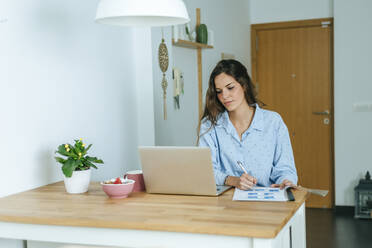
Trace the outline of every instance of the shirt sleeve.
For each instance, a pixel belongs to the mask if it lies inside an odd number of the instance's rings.
[[[228,175],[222,171],[220,163],[220,159],[218,146],[218,142],[215,133],[213,126],[208,132],[209,127],[205,127],[208,125],[202,124],[200,132],[199,147],[209,147],[211,152],[215,181],[217,185],[224,185],[225,181],[225,180]]]
[[[288,130],[286,126],[281,117],[280,116],[279,126],[277,132],[277,140],[276,144],[273,164],[273,168],[271,173],[270,180],[275,183],[278,184],[282,183],[284,179],[290,180],[293,184],[297,184],[298,179],[294,159],[293,152],[289,135]]]

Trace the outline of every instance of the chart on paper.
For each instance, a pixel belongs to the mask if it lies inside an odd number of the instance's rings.
[[[288,197],[285,189],[274,188],[266,187],[253,187],[252,189],[246,190],[241,190],[237,188],[235,188],[235,190],[233,198],[234,201],[288,201]]]

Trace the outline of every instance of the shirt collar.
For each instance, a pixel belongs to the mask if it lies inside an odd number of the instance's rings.
[[[219,119],[218,117],[217,125],[221,126],[221,127],[225,128],[226,132],[230,134],[233,134],[234,132],[234,127],[232,123],[229,118],[228,111],[225,110],[225,111],[221,113]]]
[[[256,110],[255,111],[252,122],[248,130],[249,131],[254,129],[260,131],[264,130],[263,129],[263,110],[259,107],[257,103],[255,105]],[[235,131],[235,129],[232,123],[229,118],[228,111],[225,111],[221,113],[219,119],[218,117],[217,125],[220,126],[224,127],[229,134],[233,134]]]
[[[260,131],[262,131],[264,127],[263,116],[263,108],[262,110],[256,102],[255,107],[256,105],[256,110],[250,127],[248,128],[250,129],[254,129]]]

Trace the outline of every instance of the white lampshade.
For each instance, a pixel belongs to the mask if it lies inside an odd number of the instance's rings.
[[[96,18],[96,22],[105,24],[125,26],[165,26],[176,25],[186,23],[190,21],[184,2],[181,0],[100,0],[97,9]]]

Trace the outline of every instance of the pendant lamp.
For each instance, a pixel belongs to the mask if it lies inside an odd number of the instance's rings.
[[[96,18],[96,22],[104,24],[124,26],[145,26],[149,27],[156,26],[165,26],[176,25],[186,23],[190,21],[184,2],[181,0],[100,0],[97,9]]]

